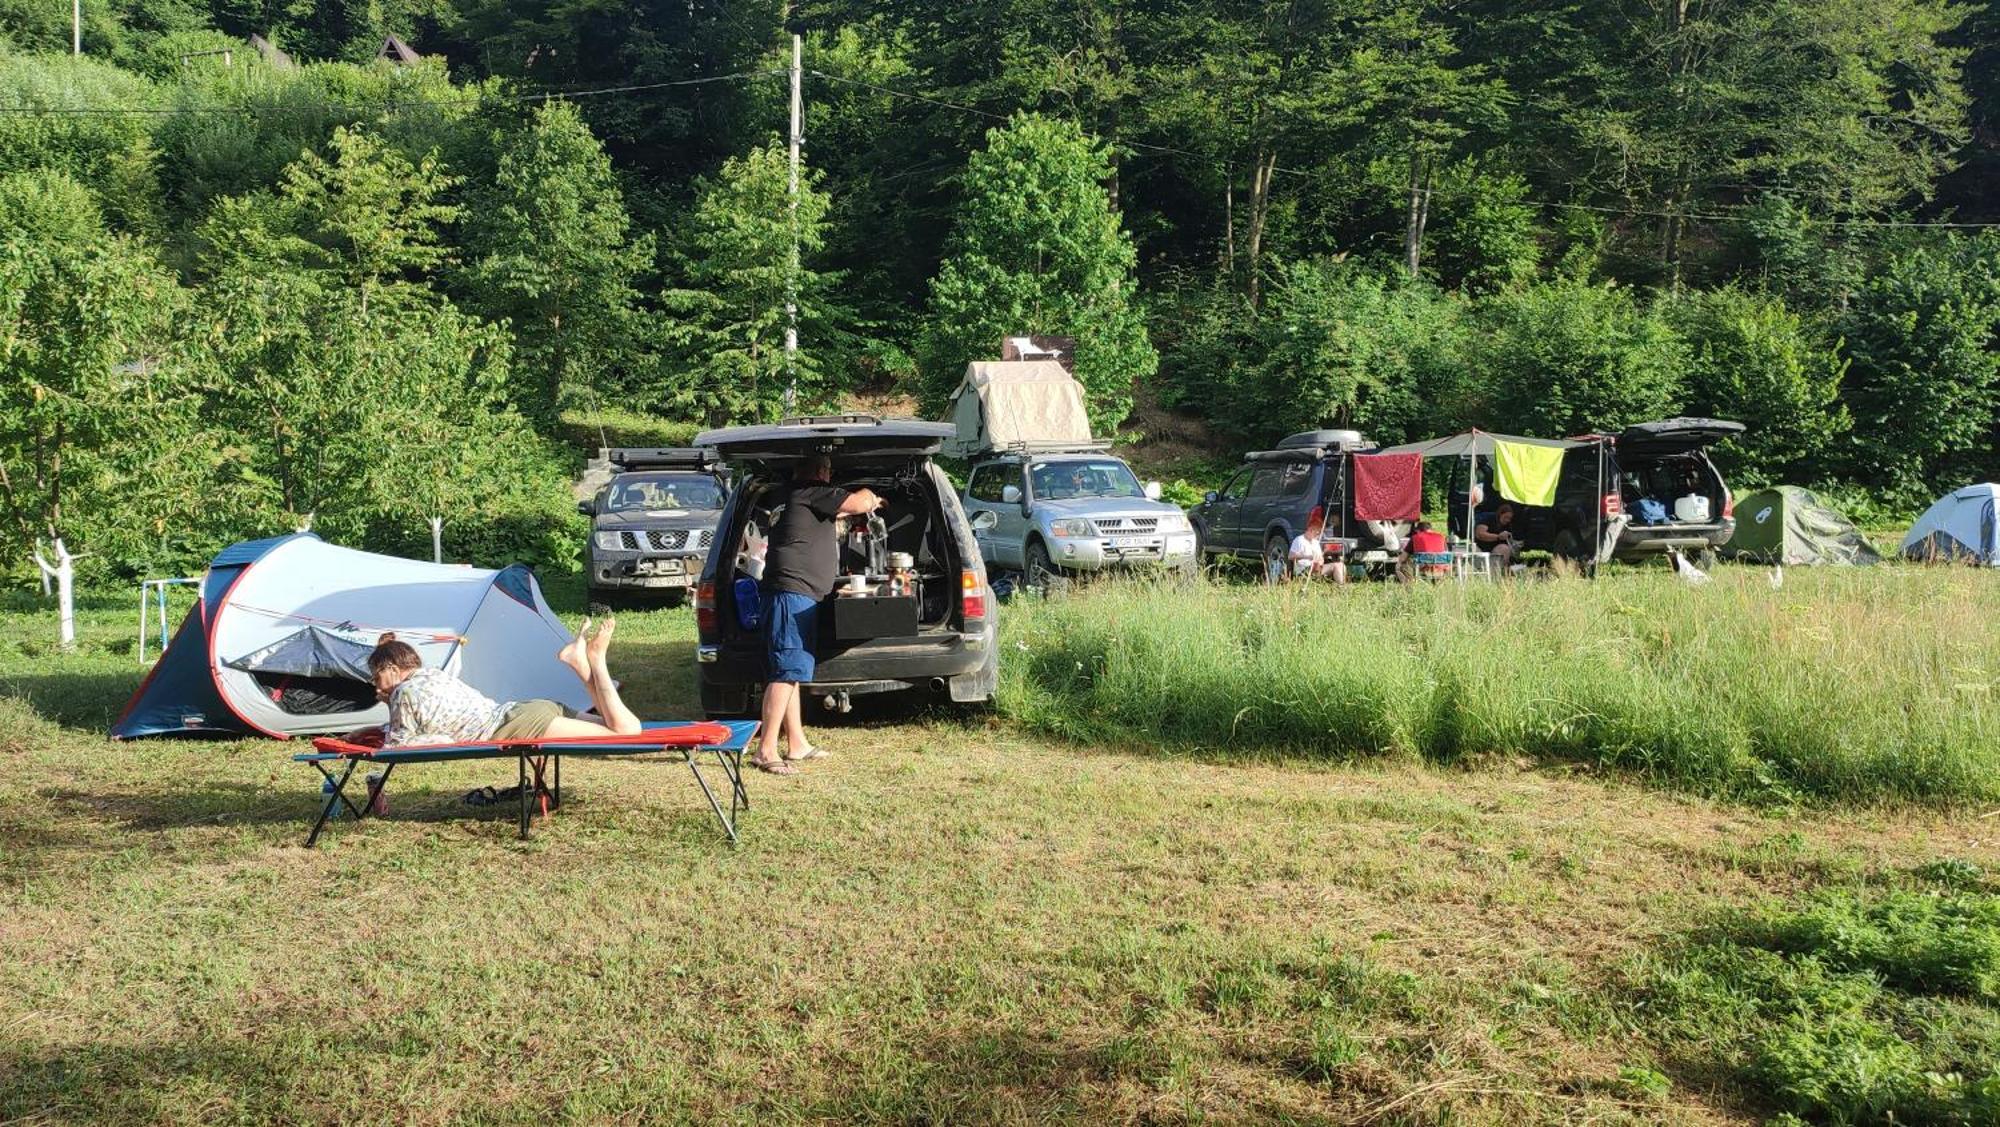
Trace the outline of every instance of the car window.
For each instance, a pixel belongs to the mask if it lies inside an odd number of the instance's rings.
[[[1275,465],[1257,467],[1246,494],[1246,500],[1268,500],[1278,495],[1278,488],[1284,467]]]
[[[616,477],[607,489],[606,512],[639,512],[669,510],[710,510],[722,508],[723,491],[719,483],[710,475],[689,473],[664,474],[627,474]]]
[[[967,489],[968,496],[977,501],[996,503],[1004,502],[1004,490],[1007,485],[1019,485],[1021,474],[1020,465],[1010,463],[999,463],[981,467],[975,471]]]
[[[1249,480],[1250,470],[1238,470],[1218,493],[1217,500],[1240,500]]]
[[[1296,499],[1304,496],[1310,484],[1312,467],[1309,462],[1285,463],[1278,476],[1277,491],[1278,496],[1285,499]]]
[[[1122,462],[1111,459],[1033,463],[1028,470],[1036,498],[1054,500],[1081,498],[1144,498],[1144,491],[1132,471]]]

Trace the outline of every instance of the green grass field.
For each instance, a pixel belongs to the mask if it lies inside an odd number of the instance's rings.
[[[137,681],[134,595],[87,598],[80,652],[52,654],[53,615],[23,594],[0,610],[0,1122],[1268,1121],[1397,1124],[1862,1122],[1989,1123],[2000,1072],[2000,919],[1992,762],[1993,602],[1981,574],[1894,570],[1835,578],[1793,573],[1778,593],[1753,569],[1687,593],[1652,575],[1496,590],[1170,591],[1114,586],[1005,610],[1006,699],[975,716],[871,708],[823,733],[834,756],[795,781],[755,776],[743,845],[724,844],[683,766],[663,761],[576,763],[565,773],[566,808],[520,843],[508,809],[469,811],[456,796],[513,774],[499,763],[398,771],[385,820],[333,826],[317,851],[300,849],[319,779],[272,741],[110,743],[101,733]],[[686,610],[623,614],[614,660],[642,714],[691,713],[693,637]]]

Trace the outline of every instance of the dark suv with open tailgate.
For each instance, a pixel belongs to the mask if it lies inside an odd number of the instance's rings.
[[[714,450],[736,470],[733,487],[696,588],[698,679],[703,710],[712,717],[753,712],[766,678],[759,589],[765,543],[798,461],[817,454],[831,458],[833,485],[869,488],[886,500],[873,517],[848,518],[840,540],[840,579],[820,618],[816,677],[802,691],[844,712],[851,696],[901,690],[925,691],[955,702],[989,701],[997,685],[997,618],[978,546],[950,479],[931,460],[955,428],[949,424],[848,415],[706,431],[695,441]],[[851,584],[860,594],[842,593]]]

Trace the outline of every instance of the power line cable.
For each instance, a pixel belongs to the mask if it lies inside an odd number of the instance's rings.
[[[247,114],[253,116],[308,105],[326,110],[365,113],[424,107],[444,107],[486,102],[513,104],[606,97],[780,75],[787,72],[778,68],[702,77],[606,87],[542,91],[507,94],[488,94],[468,89],[466,99],[410,99],[370,103],[295,103],[278,106],[243,105],[231,106],[119,107],[46,106],[0,106],[0,114],[34,116],[170,116],[184,114]]]

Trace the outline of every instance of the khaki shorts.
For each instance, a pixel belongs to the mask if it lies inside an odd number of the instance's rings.
[[[578,718],[578,713],[555,701],[543,699],[536,699],[511,704],[493,735],[494,740],[531,740],[543,737],[554,720],[561,718]]]

